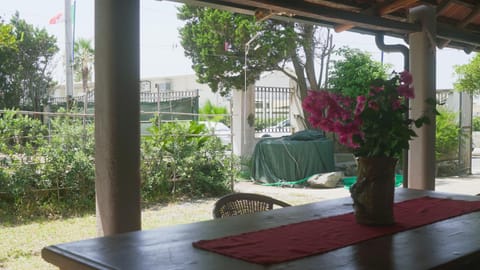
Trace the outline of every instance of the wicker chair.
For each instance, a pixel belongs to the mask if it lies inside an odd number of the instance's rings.
[[[213,217],[216,219],[225,217],[252,213],[264,211],[271,210],[276,206],[285,207],[291,206],[291,205],[282,201],[273,198],[268,196],[258,194],[248,193],[232,193],[222,197],[215,203],[213,211]]]

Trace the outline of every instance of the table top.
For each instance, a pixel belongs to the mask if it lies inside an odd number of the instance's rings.
[[[480,265],[480,212],[475,212],[394,234],[366,241],[329,252],[283,263],[267,266],[250,263],[193,247],[192,242],[204,239],[210,239],[309,220],[352,212],[352,202],[350,198],[337,199],[273,210],[266,212],[148,230],[140,231],[61,244],[45,247],[42,251],[42,258],[62,269],[187,269],[204,270],[226,269],[230,270],[245,269],[402,269],[472,269]],[[425,196],[469,200],[480,200],[480,197],[398,188],[394,197],[397,202]]]

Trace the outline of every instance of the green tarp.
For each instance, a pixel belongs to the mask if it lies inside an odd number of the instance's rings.
[[[293,140],[287,136],[280,138],[265,138],[258,142],[255,148],[252,158],[252,168],[251,175],[254,180],[258,182],[266,183],[287,182],[300,180],[315,174],[334,171],[335,167],[334,163],[333,146],[332,140],[325,138],[320,138],[308,140]]]

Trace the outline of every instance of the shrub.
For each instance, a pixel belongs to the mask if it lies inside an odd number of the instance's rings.
[[[457,122],[457,114],[445,108],[441,107],[439,109],[439,114],[436,118],[436,135],[435,152],[437,160],[443,160],[448,159],[455,154],[458,149],[459,143],[460,129]]]
[[[15,110],[10,110],[3,113],[0,119],[0,152],[6,154],[30,154],[33,149],[43,144],[46,136],[48,132],[46,128],[40,120],[32,118],[26,115],[17,114]]]
[[[80,214],[86,211],[91,212],[95,209],[94,123],[83,123],[81,119],[73,119],[69,117],[58,117],[49,121],[48,130],[51,135],[45,138],[47,128],[40,121],[8,113],[6,119],[0,119],[0,126],[12,135],[1,137],[0,176],[0,217],[13,217],[18,220],[40,216],[49,217]],[[204,125],[189,123],[165,123],[151,128],[152,136],[144,138],[141,143],[141,154],[142,196],[147,203],[181,197],[217,196],[228,192],[229,182],[236,170],[231,170],[233,159],[218,137],[210,136]],[[22,147],[16,147],[10,140],[12,136],[21,141]],[[22,134],[28,134],[28,139],[18,135],[26,130],[30,130]]]
[[[50,136],[48,141],[44,140],[37,147],[33,147],[27,154],[12,153],[8,155],[8,166],[1,166],[5,173],[2,178],[4,184],[0,188],[9,200],[11,210],[21,217],[32,216],[50,216],[60,214],[71,214],[94,210],[95,202],[93,148],[93,125],[82,126],[80,120],[70,119],[62,117],[51,121]]]
[[[216,106],[209,100],[207,100],[207,101],[199,110],[200,115],[199,120],[204,121],[222,122],[228,126],[232,125],[231,124],[230,117],[226,117],[225,115],[227,115],[228,111],[226,107],[222,106]]]
[[[368,94],[370,88],[371,82],[379,78],[386,79],[387,77],[387,71],[391,67],[388,65],[383,65],[379,62],[372,59],[368,52],[365,52],[360,50],[347,47],[342,47],[337,52],[338,55],[344,59],[333,61],[333,68],[329,73],[329,78],[328,82],[332,92],[339,93],[346,96],[355,97]]]
[[[474,116],[472,120],[473,130],[474,131],[480,131],[480,116]]]
[[[224,194],[228,191],[229,181],[234,172],[230,169],[233,162],[219,138],[208,135],[208,131],[204,126],[191,121],[187,123],[163,123],[159,126],[154,124],[150,129],[151,136],[145,137],[141,144],[142,156],[141,168],[142,182],[142,194],[144,200],[151,202],[179,196],[195,197],[200,196],[212,196]]]
[[[83,125],[82,120],[60,117],[51,121],[51,137],[50,142],[39,149],[45,161],[42,171],[42,182],[50,184],[52,189],[57,189],[56,198],[63,206],[70,207],[74,204],[77,211],[93,210],[95,203],[95,173],[94,150],[94,127],[93,123]]]

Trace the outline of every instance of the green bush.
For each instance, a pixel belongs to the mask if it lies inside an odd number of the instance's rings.
[[[89,123],[84,126],[81,119],[73,119],[64,117],[60,117],[51,121],[51,137],[49,143],[38,149],[45,160],[42,176],[43,182],[49,184],[54,189],[61,189],[57,191],[56,198],[62,205],[68,208],[72,205],[76,206],[77,211],[93,210],[95,203],[95,174],[94,151],[94,123]]]
[[[329,73],[329,78],[328,82],[330,87],[330,91],[352,97],[356,97],[360,95],[367,95],[373,80],[380,79],[387,79],[387,71],[392,66],[388,65],[383,65],[379,62],[372,59],[369,53],[361,50],[347,47],[342,47],[335,52],[343,59],[333,61],[333,67]]]
[[[472,120],[473,127],[473,131],[480,131],[480,116],[474,116]]]
[[[441,160],[449,159],[453,154],[454,156],[457,150],[458,150],[459,144],[460,129],[457,122],[457,114],[445,108],[441,107],[440,106],[439,113],[436,118],[436,138],[435,149],[436,159],[440,161]]]
[[[29,153],[10,152],[1,167],[3,171],[0,189],[6,198],[11,210],[21,217],[58,215],[68,213],[72,214],[80,212],[93,210],[95,205],[93,153],[94,149],[93,134],[93,123],[83,127],[80,120],[61,117],[50,121],[50,133],[49,140],[35,140],[43,142],[30,148]],[[13,133],[17,132],[18,126],[13,126]],[[42,134],[37,136],[43,138]]]
[[[229,182],[235,172],[231,170],[232,160],[219,138],[210,136],[205,126],[192,122],[187,123],[163,123],[159,126],[154,124],[150,129],[151,136],[145,137],[141,144],[142,156],[141,170],[142,180],[142,194],[144,201],[153,202],[179,196],[186,196],[191,197],[220,195],[228,192]]]
[[[10,110],[3,113],[0,119],[0,152],[4,154],[11,154],[15,153],[20,154],[32,154],[31,152],[37,147],[44,144],[45,136],[49,133],[40,120],[32,118],[26,115],[17,114],[15,110]]]
[[[199,110],[200,115],[199,120],[202,121],[206,121],[221,122],[229,126],[231,125],[230,117],[227,117],[228,111],[226,107],[222,106],[216,106],[209,100],[207,100],[207,101]]]
[[[16,115],[15,112],[7,112],[0,120],[0,126],[3,132],[0,141],[0,217],[10,216],[20,220],[39,216],[48,217],[62,216],[95,211],[94,123],[83,123],[82,119],[73,119],[69,117],[52,118],[46,126],[38,120]],[[154,124],[150,131],[153,136],[145,137],[141,143],[141,154],[142,197],[147,203],[186,197],[216,196],[228,192],[231,176],[235,174],[236,169],[232,171],[233,159],[218,137],[210,136],[204,125],[188,122],[186,123],[164,123],[159,127]],[[18,142],[20,146],[13,143]]]

